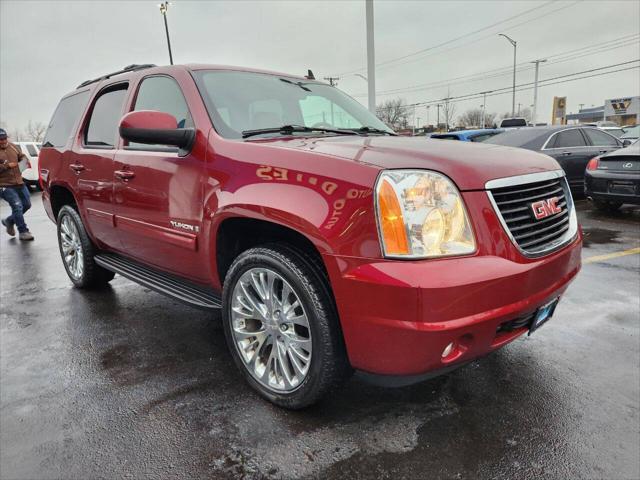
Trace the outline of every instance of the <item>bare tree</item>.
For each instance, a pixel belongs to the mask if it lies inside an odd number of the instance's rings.
[[[26,128],[26,133],[28,137],[32,140],[36,142],[40,142],[43,140],[45,132],[46,132],[47,126],[41,122],[32,122],[30,119]]]
[[[17,127],[7,132],[11,140],[17,142],[26,140],[26,136],[21,129],[17,128]]]
[[[447,130],[450,128],[454,120],[455,115],[456,111],[456,107],[455,103],[452,103],[448,97],[442,105],[443,112],[446,126]]]
[[[396,99],[388,100],[377,106],[376,111],[377,117],[393,129],[396,130],[407,128],[408,122],[408,110],[403,99],[398,98]]]
[[[483,127],[483,110],[478,108],[468,110],[458,118],[458,122],[463,125],[467,127]],[[485,112],[485,125],[492,125],[495,114]]]

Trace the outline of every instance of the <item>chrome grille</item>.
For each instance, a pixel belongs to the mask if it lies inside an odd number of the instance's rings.
[[[566,179],[554,172],[547,174],[537,174],[520,177],[528,181],[506,186],[501,186],[508,183],[508,178],[488,183],[489,196],[498,214],[505,229],[518,248],[528,256],[538,256],[551,252],[571,240],[576,233],[577,225],[570,192]],[[532,204],[553,197],[559,198],[556,205],[562,209],[559,213],[537,220],[534,215]],[[495,188],[490,188],[492,183],[497,184]],[[516,176],[513,181],[518,181]]]

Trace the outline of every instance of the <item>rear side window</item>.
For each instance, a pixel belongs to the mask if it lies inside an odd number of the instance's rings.
[[[26,144],[26,147],[28,152],[31,157],[37,157],[38,155],[37,149],[36,149],[34,145],[30,144]]]
[[[591,142],[595,146],[618,146],[618,142],[610,135],[599,130],[593,129],[585,129],[584,131]]]
[[[570,130],[563,131],[555,135],[555,139],[552,140],[553,144],[548,146],[548,148],[562,148],[581,147],[586,145],[584,138],[578,129],[572,129]]]
[[[90,92],[88,90],[63,98],[60,102],[54,113],[53,117],[48,127],[43,143],[47,147],[61,147],[65,146],[69,137],[73,134],[73,130],[88,101]]]
[[[101,147],[114,148],[117,138],[117,130],[119,122],[122,116],[123,105],[127,94],[127,85],[123,84],[106,90],[102,92],[95,102],[85,134],[85,146]]]
[[[153,110],[171,114],[176,118],[178,128],[192,128],[194,125],[185,99],[179,86],[176,81],[171,78],[163,76],[145,78],[142,82],[139,89],[136,100],[134,110]]]

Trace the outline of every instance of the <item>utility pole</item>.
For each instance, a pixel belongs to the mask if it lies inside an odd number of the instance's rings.
[[[482,92],[483,97],[482,114],[482,128],[486,128],[486,96],[488,93],[492,93],[492,91],[484,91],[486,92]]]
[[[339,77],[334,77],[328,76],[330,77],[324,77],[325,80],[329,81],[330,85],[333,86],[337,86],[337,82],[339,79]],[[331,125],[335,125],[334,118],[334,103],[332,102],[330,103],[331,117]]]
[[[365,0],[366,14],[366,27],[367,49],[367,66],[368,88],[368,106],[371,113],[375,115],[376,111],[375,84],[375,68],[374,23],[374,15],[373,0]]]
[[[429,113],[430,105],[427,105],[426,107],[427,111],[427,115],[426,119],[427,117],[426,124],[428,127],[429,123]]]
[[[497,35],[502,36],[509,41],[512,45],[514,49],[513,62],[513,79],[512,100],[512,117],[516,116],[515,115],[515,100],[516,78],[516,58],[517,42],[508,36],[504,34],[499,34]]]
[[[166,34],[168,49],[170,61],[170,65],[173,65],[173,61],[171,48],[169,32],[168,28],[167,15],[168,8],[170,4],[168,1],[164,1],[159,5],[160,11],[164,19],[165,30]]]
[[[330,85],[333,86],[337,86],[338,83],[337,83],[340,78],[338,77],[324,77],[324,81],[325,80],[329,81]]]
[[[441,131],[439,130],[440,122],[440,109],[442,105],[442,104],[439,103],[436,105],[437,109],[437,123],[436,127],[437,131]]]
[[[518,112],[517,110],[518,117],[520,116],[521,108],[521,103],[518,103]]]
[[[582,110],[584,105],[585,105],[584,103],[580,103],[579,106],[579,111]]]
[[[534,127],[537,123],[537,102],[538,88],[538,84],[539,64],[548,61],[545,59],[538,59],[533,62],[535,65],[534,93],[533,109],[532,116],[532,123]]]

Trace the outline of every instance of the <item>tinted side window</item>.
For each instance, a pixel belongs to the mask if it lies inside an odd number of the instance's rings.
[[[595,146],[618,146],[618,142],[610,135],[599,130],[593,129],[585,129],[584,131],[591,142]]]
[[[85,141],[85,146],[101,146],[114,147],[117,137],[117,128],[122,115],[123,104],[125,100],[127,91],[127,85],[121,85],[111,88],[100,94],[96,101],[86,130]]]
[[[89,98],[89,92],[88,90],[62,99],[55,111],[52,119],[48,127],[43,143],[46,146],[60,147],[65,146],[68,139],[73,133],[72,130],[83,111]]]
[[[551,148],[566,148],[575,147],[586,146],[585,140],[582,135],[578,129],[573,129],[565,131],[556,134],[555,138],[555,142]]]
[[[176,118],[178,128],[190,128],[194,126],[186,101],[179,86],[176,81],[171,78],[162,76],[150,77],[143,80],[139,88],[135,104],[134,110],[153,110],[171,114]]]

